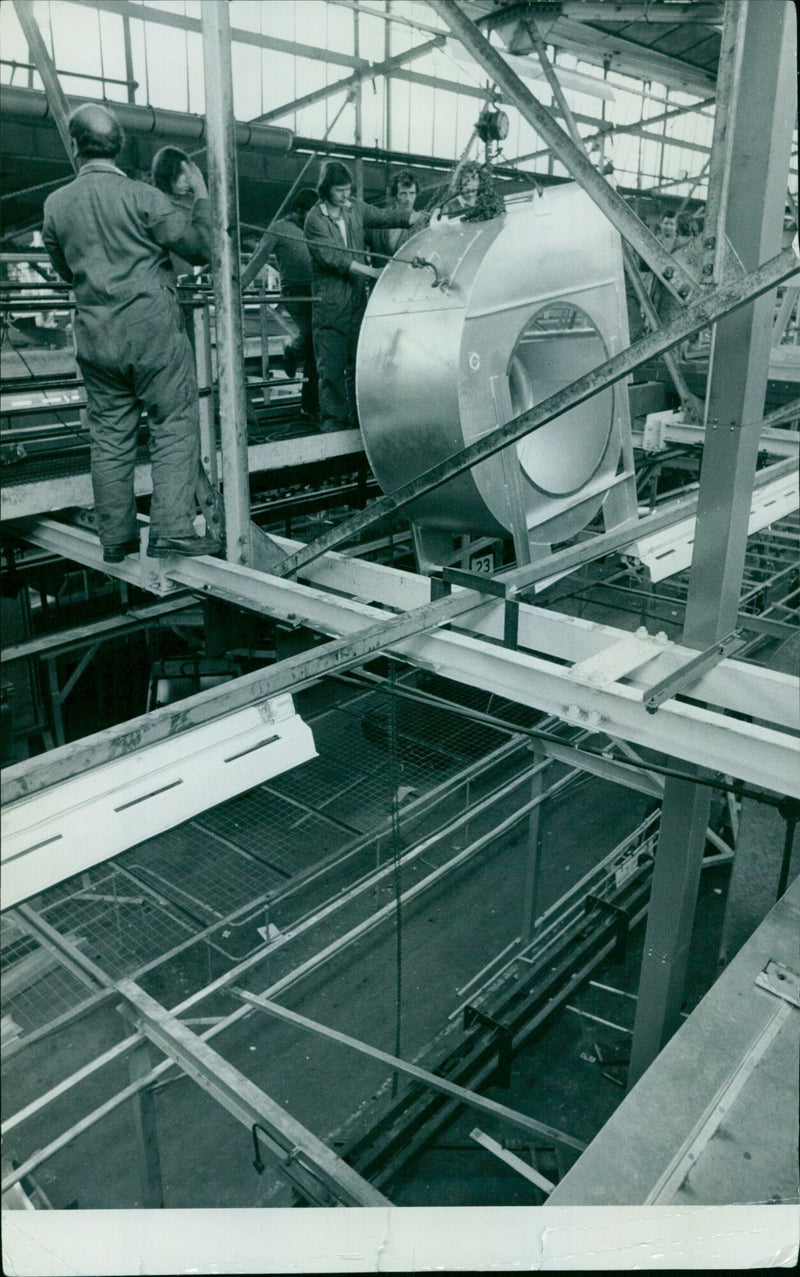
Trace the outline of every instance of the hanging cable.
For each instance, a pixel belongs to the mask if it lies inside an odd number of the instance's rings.
[[[390,660],[389,688],[390,698],[390,777],[391,799],[391,839],[395,896],[396,981],[395,986],[395,1038],[394,1053],[397,1058],[401,1057],[402,1005],[402,899],[399,800],[400,767],[399,762],[397,708],[398,699],[396,685],[397,677],[396,662]],[[394,562],[394,519],[389,524],[389,541],[390,561]],[[392,1078],[392,1098],[397,1095],[399,1075],[395,1072]]]

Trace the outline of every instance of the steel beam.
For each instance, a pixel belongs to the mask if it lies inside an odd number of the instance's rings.
[[[250,1131],[256,1126],[262,1128],[270,1151],[278,1157],[278,1170],[306,1199],[321,1205],[362,1206],[390,1206],[389,1200],[328,1149],[326,1145],[292,1117],[251,1081],[132,981],[119,982],[119,992],[132,1006],[148,1038]]]
[[[43,82],[50,111],[56,125],[67,156],[76,174],[79,166],[73,151],[68,121],[69,113],[69,105],[62,89],[55,66],[46,47],[37,22],[33,5],[27,0],[14,0],[14,9],[40,76]]]
[[[408,656],[441,674],[552,713],[581,728],[598,731],[699,763],[712,758],[720,771],[796,795],[800,789],[797,774],[797,741],[774,729],[747,723],[719,712],[680,702],[668,702],[654,717],[645,713],[642,691],[619,683],[601,690],[570,679],[563,667],[518,653],[508,653],[460,634],[441,635],[415,642]],[[33,793],[44,782],[59,783],[59,772],[100,765],[112,749],[124,749],[138,734],[152,731],[151,716],[78,743],[72,749],[52,751],[34,767],[18,765],[7,778],[7,788],[25,783]],[[226,685],[225,691],[242,697],[241,679],[236,685]],[[727,662],[733,675],[737,663]]]
[[[262,996],[234,986],[230,991],[248,1005],[266,1012],[277,1019],[317,1034],[387,1065],[390,1069],[404,1074],[432,1089],[446,1095],[464,1105],[482,1111],[535,1135],[542,1136],[579,1152],[586,1148],[586,1144],[556,1129],[447,1080],[440,1076],[297,1013]]]
[[[369,61],[330,49],[298,43],[242,28],[230,28],[230,39],[234,42],[327,63],[368,70]],[[201,33],[201,20],[173,10],[168,10],[149,5],[144,6],[131,0],[93,0],[93,7],[101,11],[150,23],[163,25],[185,31]],[[68,3],[84,5],[86,0],[67,0]]]
[[[45,635],[3,648],[0,652],[0,662],[5,663],[26,658],[60,654],[93,643],[99,638],[110,638],[155,624],[165,617],[185,610],[196,605],[195,600],[186,596],[139,608],[134,608],[119,616],[107,618],[81,626]]]
[[[698,698],[722,706],[722,716],[676,702],[665,705],[653,719],[641,705],[648,686],[694,653],[664,644],[663,656],[634,675],[633,682],[599,692],[570,678],[561,661],[582,659],[624,637],[616,630],[562,617],[521,604],[519,643],[539,652],[551,650],[557,661],[502,651],[471,637],[438,631],[423,638],[407,637],[456,618],[448,603],[465,613],[484,603],[469,625],[490,637],[503,637],[503,600],[477,600],[475,591],[460,591],[434,605],[421,604],[429,585],[411,574],[332,555],[317,566],[315,576],[323,586],[339,591],[358,589],[370,600],[383,597],[392,606],[413,609],[389,620],[384,609],[217,561],[187,562],[174,570],[184,585],[279,618],[298,620],[324,633],[348,633],[354,637],[287,661],[91,737],[8,769],[3,777],[9,802],[180,731],[221,716],[286,688],[360,662],[371,651],[394,649],[403,658],[474,685],[492,686],[516,699],[564,717],[570,706],[582,715],[597,712],[609,723],[607,730],[637,743],[663,749],[669,741],[676,755],[699,761],[715,757],[724,771],[770,786],[795,788],[792,743],[770,729],[764,739],[779,750],[773,761],[754,752],[748,733],[761,731],[723,713],[727,709],[773,723],[793,724],[793,679],[727,661],[704,677],[696,690]],[[78,560],[94,540],[85,531],[41,524],[31,536],[35,543],[62,549],[65,533],[85,548],[66,551]],[[688,722],[697,713],[707,727]],[[722,736],[728,758],[722,767]]]
[[[405,52],[386,59],[382,62],[368,65],[366,70],[358,71],[333,83],[304,95],[282,106],[273,109],[257,117],[258,123],[266,123],[301,110],[308,106],[328,98],[340,92],[346,92],[362,83],[364,79],[372,80],[384,76],[388,76],[396,70],[444,45],[446,37],[442,34]]]
[[[609,61],[612,69],[646,80],[655,80],[682,91],[703,96],[714,90],[714,80],[711,72],[619,35],[566,17],[559,17],[548,33],[549,42],[573,53],[579,58],[602,65]]]
[[[704,224],[702,277],[709,283],[718,282],[722,275],[726,243],[725,230],[731,169],[733,157],[734,123],[740,85],[745,32],[749,0],[726,0],[721,44],[718,63],[716,105]]]
[[[430,4],[474,58],[548,145],[556,156],[621,233],[641,255],[665,286],[682,302],[690,300],[697,293],[697,282],[691,273],[669,253],[626,203],[622,197],[593,166],[585,154],[560,127],[549,112],[510,67],[499,51],[493,47],[453,0],[429,0]]]
[[[775,295],[767,295],[717,326],[714,336],[707,405],[707,430],[698,503],[697,523],[683,637],[687,645],[705,650],[734,628],[738,613],[753,485],[768,372]],[[787,177],[795,112],[795,38],[793,13],[788,4],[748,5],[743,35],[741,82],[733,118],[726,233],[746,270],[750,271],[773,253],[781,242]],[[670,779],[666,786],[634,1029],[629,1084],[635,1084],[678,1025],[710,803],[709,789]]]
[[[676,346],[685,339],[800,272],[800,261],[789,247],[776,257],[746,275],[725,283],[693,304],[668,325],[647,336],[526,412],[485,434],[465,448],[341,523],[283,562],[275,570],[285,576],[298,572],[326,551],[344,543],[366,528],[381,522],[414,501],[551,421],[561,414],[623,378],[636,368]]]
[[[558,0],[557,9],[560,16],[586,22],[610,22],[627,23],[639,21],[673,25],[684,23],[719,25],[722,19],[722,0],[707,4],[699,0],[687,0],[683,3],[669,3],[653,4],[651,0]],[[552,4],[547,0],[542,4],[535,0],[528,6],[535,17],[539,9],[543,18],[552,17]]]
[[[156,1104],[155,1096],[151,1088],[145,1086],[137,1090],[132,1099],[133,1104],[139,1157],[140,1183],[140,1207],[147,1209],[161,1209],[165,1206],[159,1147]],[[153,1048],[149,1041],[143,1040],[131,1050],[128,1062],[130,1083],[136,1083],[151,1072],[155,1062]]]
[[[430,581],[413,573],[331,552],[317,561],[306,575],[312,589],[245,569],[231,569],[213,560],[212,577],[206,581],[203,567],[185,565],[186,578],[183,583],[236,604],[281,619],[291,618],[329,636],[352,632],[378,618],[424,606],[430,595]],[[703,678],[698,686],[698,698],[732,712],[790,728],[795,727],[793,682],[787,675],[752,666],[726,662]],[[581,662],[631,637],[625,631],[525,604],[519,611],[519,647],[559,662]],[[92,566],[101,566],[99,543],[85,531],[42,520],[28,534],[28,540]],[[632,686],[645,693],[651,682],[673,671],[694,653],[691,649],[663,642],[657,660],[627,674]],[[469,616],[469,632],[476,637],[503,638],[503,604],[499,602]],[[647,516],[628,533],[632,537],[693,513],[697,498],[682,499],[656,516]],[[597,537],[590,543],[564,552],[575,564],[624,544],[626,538],[618,533]],[[784,462],[758,473],[768,481],[776,474],[783,480],[785,473],[796,486],[796,466]],[[298,542],[276,537],[282,549],[293,552]],[[134,571],[128,573],[132,582],[146,588],[147,581]],[[210,712],[212,716],[225,712],[227,703]]]

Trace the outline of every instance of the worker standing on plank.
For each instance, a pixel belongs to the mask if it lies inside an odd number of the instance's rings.
[[[49,195],[44,207],[43,241],[57,272],[73,287],[77,312],[74,326],[78,361],[87,391],[93,491],[99,534],[106,562],[121,562],[126,554],[139,550],[134,486],[137,429],[142,405],[147,409],[152,470],[149,554],[153,556],[214,554],[221,543],[210,536],[197,536],[193,525],[199,458],[198,390],[192,352],[173,285],[170,250],[196,265],[207,261],[209,233],[208,193],[199,169],[191,162],[188,169],[194,200],[190,215],[177,209],[160,190],[129,178],[115,165],[124,137],[116,117],[100,104],[84,104],[70,116],[69,129],[80,172],[69,185]]]
[[[379,278],[381,270],[365,261],[365,228],[414,226],[424,215],[416,211],[399,208],[381,209],[351,197],[352,179],[349,170],[337,160],[325,164],[317,191],[319,199],[306,217],[304,229],[312,260],[313,295],[313,337],[319,383],[321,431],[333,431],[357,427],[354,381],[358,335],[367,300],[366,280]]]

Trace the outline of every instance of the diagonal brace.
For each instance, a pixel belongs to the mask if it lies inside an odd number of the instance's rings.
[[[365,529],[381,522],[413,502],[538,429],[607,387],[621,380],[637,368],[678,345],[684,340],[800,272],[800,262],[790,247],[743,277],[723,283],[715,290],[700,298],[671,322],[582,376],[563,389],[525,412],[483,435],[471,444],[375,502],[285,559],[281,565],[279,576],[293,575],[331,549],[346,542]]]
[[[389,1066],[392,1070],[403,1073],[467,1106],[485,1111],[529,1132],[542,1135],[581,1152],[586,1146],[578,1140],[525,1115],[460,1086],[444,1078],[288,1009],[261,996],[240,988],[232,988],[231,992],[249,1005],[265,1011],[279,1019],[310,1031],[369,1056]]]

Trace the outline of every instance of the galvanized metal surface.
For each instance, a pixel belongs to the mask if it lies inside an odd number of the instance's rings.
[[[701,298],[669,324],[588,372],[539,404],[502,425],[492,428],[484,423],[484,433],[471,444],[424,471],[392,493],[381,498],[286,559],[280,566],[280,575],[294,574],[330,549],[351,539],[359,532],[380,522],[490,457],[612,385],[649,360],[678,345],[681,341],[771,290],[800,272],[800,262],[792,249],[788,248],[745,276],[726,283]]]
[[[563,388],[629,345],[619,236],[581,188],[570,183],[510,205],[502,217],[483,223],[451,223],[423,229],[386,267],[371,296],[360,334],[357,367],[358,408],[367,456],[384,491],[390,494],[423,472]],[[593,398],[408,507],[409,517],[427,527],[493,533],[515,530],[515,491],[530,540],[547,544],[573,536],[596,514],[614,474],[630,426],[626,394],[607,388]],[[408,265],[416,256],[432,263],[447,282],[434,288],[431,272]]]
[[[226,719],[225,726],[218,722],[166,741],[144,753],[133,752],[96,772],[74,778],[64,786],[15,805],[3,815],[2,908],[7,908],[207,809],[315,756],[312,732],[295,712],[291,696],[281,696],[266,704],[254,705]]]

